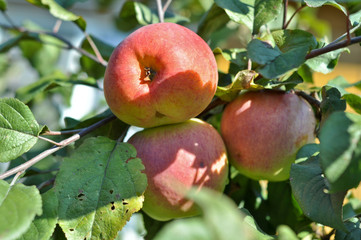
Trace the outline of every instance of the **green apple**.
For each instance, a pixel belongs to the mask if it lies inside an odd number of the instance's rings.
[[[203,121],[196,119],[192,119],[182,123],[161,126],[144,130],[135,134],[127,141],[137,149],[137,155],[142,161],[145,167],[145,173],[147,176],[148,186],[145,192],[145,197],[143,210],[150,216],[155,219],[163,221],[178,218],[194,216],[200,213],[199,210],[193,202],[187,199],[186,195],[189,190],[195,187],[196,189],[209,188],[223,193],[227,181],[228,169],[226,153],[226,149],[220,134],[209,124]]]
[[[191,30],[174,23],[158,23],[142,27],[131,34],[114,49],[108,64],[104,79],[104,92],[107,103],[114,114],[121,120],[131,125],[147,128],[167,124],[182,122],[196,116],[204,110],[211,101],[215,93],[218,81],[217,65],[212,51],[204,40]]]
[[[227,105],[222,116],[221,123],[221,133],[227,148],[230,163],[240,172],[248,177],[258,180],[262,179],[272,181],[280,181],[288,179],[291,165],[295,161],[296,153],[302,146],[315,141],[315,129],[316,121],[312,107],[304,99],[293,93],[287,92],[267,90],[261,91],[250,91],[243,94]]]

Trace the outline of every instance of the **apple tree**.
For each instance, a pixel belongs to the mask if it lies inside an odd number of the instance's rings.
[[[29,21],[19,24],[14,21],[10,1],[0,0],[0,9],[4,20],[1,25],[4,36],[0,45],[1,96],[0,101],[0,239],[130,239],[130,232],[135,239],[238,239],[250,240],[287,239],[361,240],[361,199],[357,198],[361,176],[361,96],[349,89],[361,89],[361,82],[349,82],[343,75],[321,84],[315,82],[315,73],[331,73],[337,65],[341,54],[354,54],[349,48],[361,44],[361,4],[356,0],[248,0],[124,1],[113,23],[117,30],[128,36],[147,27],[150,31],[141,38],[136,36],[115,59],[111,53],[119,51],[103,37],[89,34],[89,19],[78,14],[74,6],[89,3],[84,0],[26,0],[27,8],[47,12],[57,20],[53,29],[46,29]],[[71,98],[79,84],[96,90],[100,99],[88,115],[80,119],[63,116],[62,107],[71,105]],[[330,39],[329,32],[333,27],[318,18],[317,11],[326,7],[336,10],[344,19],[343,35]],[[173,118],[172,114],[186,117],[150,125],[141,120],[148,113],[140,110],[143,102],[148,108],[167,106],[154,115],[159,118]],[[123,104],[141,85],[150,88],[156,102],[141,94],[134,94],[143,101],[125,109]],[[59,32],[63,23],[74,25],[83,35],[82,43],[73,42]],[[77,53],[75,69],[59,69],[61,52]],[[21,79],[35,74],[36,81],[24,81],[14,89],[9,72]],[[93,1],[102,12],[113,7],[114,0]],[[144,50],[130,53],[151,66],[133,60],[125,53],[138,44]],[[135,69],[140,69],[133,88],[127,88]],[[23,72],[17,61],[26,62],[29,69]],[[152,58],[151,53],[165,52],[166,57]],[[165,79],[160,78],[181,69],[182,73]],[[203,80],[215,86],[202,89]],[[170,21],[166,28],[155,27]],[[160,72],[165,65],[168,72]],[[138,121],[129,120],[128,114]],[[201,44],[206,50],[198,50]]]

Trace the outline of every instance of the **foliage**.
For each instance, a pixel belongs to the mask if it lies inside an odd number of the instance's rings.
[[[350,190],[357,187],[361,180],[361,96],[349,91],[350,87],[361,89],[361,82],[350,83],[342,76],[330,80],[323,86],[314,86],[313,72],[330,73],[337,66],[341,54],[349,51],[348,46],[361,42],[361,5],[356,1],[328,1],[235,0],[190,0],[171,3],[165,12],[157,9],[156,1],[126,1],[113,21],[118,31],[127,34],[139,27],[161,21],[174,22],[191,28],[211,46],[219,67],[219,84],[213,101],[205,113],[199,116],[219,130],[223,106],[242,92],[257,89],[278,89],[295,92],[311,103],[318,118],[317,134],[318,142],[301,148],[291,169],[289,180],[276,183],[247,179],[230,166],[229,184],[221,195],[206,189],[196,195],[192,190],[188,195],[202,210],[202,216],[163,222],[151,219],[141,211],[147,184],[144,168],[133,146],[123,142],[130,126],[116,119],[103,102],[97,105],[88,116],[81,119],[66,118],[56,122],[50,115],[55,112],[55,120],[61,115],[61,108],[70,103],[70,96],[75,86],[82,85],[101,91],[106,63],[115,47],[100,36],[88,35],[87,19],[75,13],[74,5],[87,4],[87,0],[27,0],[28,9],[38,8],[49,13],[56,19],[74,24],[85,36],[79,47],[55,30],[43,29],[28,20],[18,27],[7,10],[16,6],[0,0],[0,10],[8,23],[1,25],[6,36],[0,46],[0,70],[1,74],[0,93],[5,96],[0,98],[0,239],[121,239],[127,222],[136,211],[141,216],[138,220],[144,230],[139,234],[148,239],[307,239],[361,239],[361,199],[357,199]],[[316,21],[317,17],[311,14],[326,5],[341,12],[349,22],[344,34],[330,43],[325,36],[325,32]],[[14,52],[18,52],[37,77],[35,81],[24,81],[16,88],[6,86],[11,84],[6,77],[16,63],[12,61]],[[76,51],[81,55],[77,63],[79,67],[74,71],[58,69],[61,55],[63,51]],[[114,1],[99,0],[99,10],[104,11],[113,6]],[[48,113],[44,122],[39,113]],[[310,22],[315,26],[304,27],[304,22]]]

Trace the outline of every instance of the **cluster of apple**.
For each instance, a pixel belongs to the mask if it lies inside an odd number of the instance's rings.
[[[104,80],[104,91],[107,102],[113,113],[121,120],[131,125],[146,128],[131,137],[128,142],[134,146],[144,165],[148,181],[143,210],[152,217],[158,220],[165,220],[196,215],[199,211],[192,202],[185,197],[188,190],[193,187],[199,189],[206,187],[222,192],[227,182],[228,170],[227,149],[231,164],[247,177],[280,181],[288,178],[290,166],[294,160],[296,152],[301,146],[314,139],[315,120],[312,109],[308,103],[295,94],[276,91],[261,91],[242,94],[225,108],[221,122],[221,135],[209,124],[199,119],[195,119],[208,105],[214,96],[218,82],[217,64],[210,48],[199,36],[187,28],[171,23],[159,23],[142,27],[131,34],[116,47],[109,61]]]

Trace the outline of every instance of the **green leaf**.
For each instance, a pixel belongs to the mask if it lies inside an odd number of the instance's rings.
[[[342,52],[349,52],[348,48],[340,48],[342,49],[335,50],[321,55],[307,60],[306,63],[313,71],[320,72],[325,74],[329,73],[334,70],[334,69],[338,62],[338,60]]]
[[[279,30],[272,33],[276,46],[273,47],[268,43],[255,39],[250,42],[247,47],[248,55],[251,60],[259,64],[260,64],[259,71],[264,77],[269,79],[278,77],[293,69],[297,68],[303,64],[306,60],[305,58],[308,52],[316,46],[316,41],[312,34],[301,30]]]
[[[72,1],[67,0],[63,1],[64,0],[25,0],[28,2],[34,5],[45,8],[49,9],[50,14],[51,14],[55,17],[64,21],[73,21],[80,29],[84,31],[86,27],[86,22],[82,17],[75,14],[66,9],[68,7],[74,3],[76,1],[84,1],[82,0],[70,0]]]
[[[330,190],[335,192],[347,190],[354,187],[357,187],[361,179],[361,167],[360,163],[361,159],[361,116],[354,114],[339,112],[335,112],[330,115],[321,128],[319,136],[320,142],[320,154],[321,166],[330,185]]]
[[[136,158],[136,151],[131,145],[124,143],[119,143],[104,137],[88,138],[70,157],[65,158],[56,179],[56,189],[58,197],[61,201],[59,203],[59,224],[66,235],[68,239],[82,239],[86,238],[105,239],[113,239],[129,219],[131,215],[142,207],[143,197],[142,195],[146,187],[146,176],[142,172],[144,169],[140,159]],[[73,184],[68,184],[70,178]]]
[[[318,155],[309,158],[308,160],[291,166],[290,179],[292,190],[294,196],[305,215],[313,221],[338,229],[344,229],[345,227],[342,220],[342,204],[346,192],[332,193],[327,192],[329,189],[319,164],[319,159]]]
[[[346,109],[346,101],[343,99],[341,99],[341,93],[335,88],[327,86],[322,87],[322,101],[320,106],[322,114],[321,125],[323,125],[323,123],[328,117],[331,113],[338,111],[345,111]]]
[[[231,20],[235,21],[235,22],[244,24],[251,30],[253,34],[258,34],[260,27],[275,19],[279,14],[282,8],[282,0],[266,0],[268,1],[260,0],[215,0],[215,2],[219,7],[223,8]]]
[[[77,76],[70,76],[72,77],[67,76],[61,72],[56,71],[49,75],[44,77],[35,82],[24,87],[20,88],[16,91],[16,98],[20,99],[22,102],[27,103],[34,99],[38,95],[43,93],[54,89],[58,87],[71,87],[76,84],[86,85],[92,87],[99,88],[95,79],[93,78],[82,79],[78,79]]]
[[[296,235],[291,228],[286,225],[280,225],[277,229],[278,234],[277,236],[277,240],[297,240],[299,239]]]
[[[210,8],[202,19],[198,26],[197,33],[197,34],[201,37],[206,41],[208,41],[213,33],[225,26],[229,21],[229,17],[228,16],[223,9],[219,7],[215,4],[213,4],[211,8]]]
[[[55,190],[52,189],[41,195],[42,197],[43,212],[41,216],[37,216],[32,223],[30,227],[25,234],[20,237],[19,240],[35,240],[33,239],[42,240],[49,240],[54,231],[57,223],[58,217],[58,201]]]
[[[47,6],[48,7],[51,14],[55,17],[65,21],[74,21],[79,19],[79,16],[78,16],[71,12],[67,10],[60,5],[54,0],[41,0],[42,4]]]
[[[215,95],[224,101],[228,101],[229,102],[236,98],[239,92],[244,89],[263,89],[263,87],[254,83],[254,79],[259,75],[255,72],[251,70],[244,70],[239,72],[238,72],[235,78],[231,84],[225,87],[217,86],[217,89]]]
[[[343,97],[346,101],[349,106],[359,114],[361,114],[361,97],[355,94],[350,94],[352,93],[343,95]]]
[[[36,215],[42,215],[42,203],[40,194],[38,190],[35,186],[26,186],[22,184],[16,184],[12,186],[5,181],[0,180],[0,238],[4,240],[10,239],[14,239],[20,237],[29,228],[31,223]]]
[[[126,1],[123,5],[116,20],[118,28],[123,31],[129,31],[133,29],[139,25],[146,25],[156,23],[160,22],[159,21],[159,19],[156,13],[152,12],[147,6],[139,2],[130,1]]]
[[[7,9],[7,4],[5,0],[0,0],[0,10],[2,11],[6,11]]]
[[[352,14],[351,13],[349,17],[351,25],[354,26],[359,26],[361,22],[361,10],[358,11]]]
[[[53,72],[56,64],[60,56],[61,50],[58,46],[62,46],[65,44],[57,38],[44,34],[32,33],[24,36],[18,44],[22,52],[24,57],[28,59],[30,63],[39,73],[42,76],[49,74]],[[27,21],[23,24],[26,29],[38,31],[44,30],[38,25],[30,21]]]
[[[215,55],[218,54],[222,54],[222,55],[224,58],[237,66],[237,71],[238,73],[239,69],[243,69],[247,68],[248,62],[246,49],[242,48],[238,48],[228,49],[221,50],[220,48],[217,48],[213,51]]]
[[[170,239],[179,240],[183,239],[198,240],[230,240],[234,239],[251,240],[264,240],[275,239],[259,230],[259,229],[252,216],[245,210],[240,211],[231,199],[223,195],[208,189],[203,188],[201,191],[194,191],[188,195],[202,209],[203,215],[198,217],[173,221],[163,227],[162,229],[155,238],[157,240]]]
[[[105,70],[105,66],[85,56],[81,56],[80,59],[80,64],[82,68],[83,72],[84,71],[90,76],[96,79],[103,78],[104,76]],[[90,36],[97,47],[101,55],[105,60],[109,60],[110,57],[114,49],[114,47],[107,43],[93,36]],[[90,45],[86,38],[85,37],[81,45],[81,48],[89,52],[94,54],[94,51]]]
[[[37,137],[40,130],[39,126],[33,115],[31,111],[25,104],[18,100],[13,98],[5,98],[0,100],[0,162],[6,162],[16,158],[29,150],[37,141]]]
[[[357,240],[361,239],[361,227],[360,220],[356,218],[352,218],[354,219],[351,219],[345,223],[347,230],[348,231],[343,231],[337,230],[335,236],[335,240]]]
[[[320,7],[324,5],[329,5],[339,9],[340,10],[346,15],[347,15],[347,9],[340,4],[338,3],[334,0],[304,0],[306,4],[310,7],[311,7],[315,8]]]

